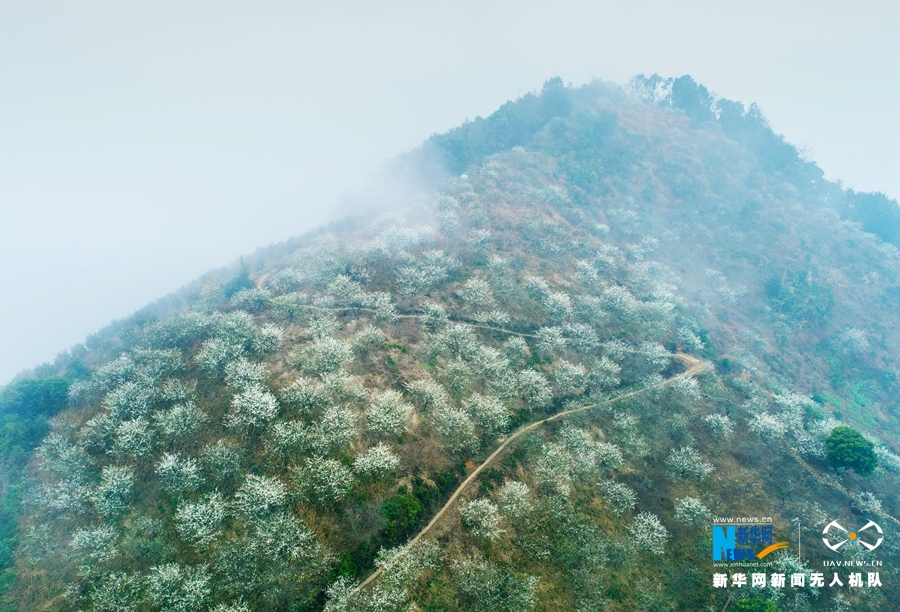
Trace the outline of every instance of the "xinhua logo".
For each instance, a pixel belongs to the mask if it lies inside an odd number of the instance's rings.
[[[712,530],[712,560],[717,561],[743,561],[761,559],[773,551],[788,548],[788,542],[773,543],[773,529],[771,525],[760,526],[739,525],[713,525]],[[755,549],[760,546],[765,547],[757,553]]]
[[[838,551],[841,547],[849,541],[854,541],[871,551],[880,546],[884,538],[882,528],[873,521],[869,521],[865,526],[858,530],[854,531],[849,531],[842,526],[835,520],[828,524],[823,531],[823,541],[828,548],[834,551]],[[874,532],[862,533],[872,528],[877,532],[877,539],[874,544],[870,543],[875,537]],[[839,538],[844,538],[839,541],[834,542]]]

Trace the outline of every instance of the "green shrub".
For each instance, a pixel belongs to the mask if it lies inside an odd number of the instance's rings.
[[[838,426],[827,436],[825,441],[827,455],[830,463],[836,467],[849,468],[864,476],[870,475],[877,466],[878,462],[877,456],[874,451],[874,445],[863,437],[857,430],[846,426]]]

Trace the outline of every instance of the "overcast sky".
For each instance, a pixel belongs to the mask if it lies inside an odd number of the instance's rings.
[[[897,117],[900,79],[900,24],[897,0],[871,1],[619,1],[291,2],[89,1],[0,0],[0,384],[82,340],[86,335],[244,253],[300,233],[331,217],[341,196],[358,189],[388,159],[469,118],[490,113],[504,102],[536,88],[553,75],[578,85],[596,77],[622,84],[635,73],[690,74],[720,96],[759,104],[775,130],[806,149],[832,179],[842,179],[848,186],[900,196],[900,124]]]

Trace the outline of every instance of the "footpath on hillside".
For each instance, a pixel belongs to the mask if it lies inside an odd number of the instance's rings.
[[[676,352],[670,356],[686,366],[685,371],[662,381],[654,385],[640,388],[608,399],[601,402],[563,411],[521,427],[506,439],[487,459],[472,471],[453,493],[445,504],[435,515],[427,525],[408,542],[407,546],[413,545],[424,537],[441,519],[454,504],[466,488],[479,477],[482,472],[493,464],[502,453],[514,442],[527,432],[534,430],[546,423],[622,400],[650,390],[668,385],[679,379],[693,377],[709,367],[707,363],[693,356],[680,352]],[[356,594],[381,575],[383,568],[379,567],[362,582],[353,589],[351,596]]]

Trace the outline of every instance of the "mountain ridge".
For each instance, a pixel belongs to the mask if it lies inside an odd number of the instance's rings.
[[[553,78],[541,90],[429,141],[390,165],[390,173],[419,182],[390,213],[363,215],[259,251],[106,329],[35,378],[69,390],[68,408],[53,394],[5,401],[1,412],[19,421],[37,406],[54,417],[29,434],[14,461],[27,466],[17,558],[7,571],[10,603],[22,609],[430,609],[719,609],[726,600],[764,598],[783,610],[842,609],[841,597],[814,589],[715,590],[703,520],[718,515],[774,515],[778,537],[789,539],[795,516],[814,526],[842,511],[897,516],[897,479],[896,312],[900,311],[897,248],[848,221],[873,222],[891,239],[891,199],[843,190],[769,128],[758,109],[714,97],[692,80],[638,76],[627,91],[599,82],[575,89]],[[829,464],[823,441],[839,424],[859,428],[874,440],[881,467],[869,479]],[[812,529],[806,534],[807,566],[787,553],[776,556],[778,568],[809,573],[821,556]],[[890,587],[851,594],[852,609],[878,610],[896,594]],[[459,511],[438,537],[401,546],[431,518]],[[689,379],[668,370],[672,353],[713,364]],[[553,425],[521,436],[499,465],[491,463],[508,433],[544,421]],[[620,408],[569,412],[614,393],[626,394]],[[479,488],[454,506],[453,495],[478,476]],[[16,503],[20,483],[4,483],[4,499]],[[365,575],[378,576],[364,592],[354,586]],[[883,554],[896,561],[897,548],[886,543]]]

